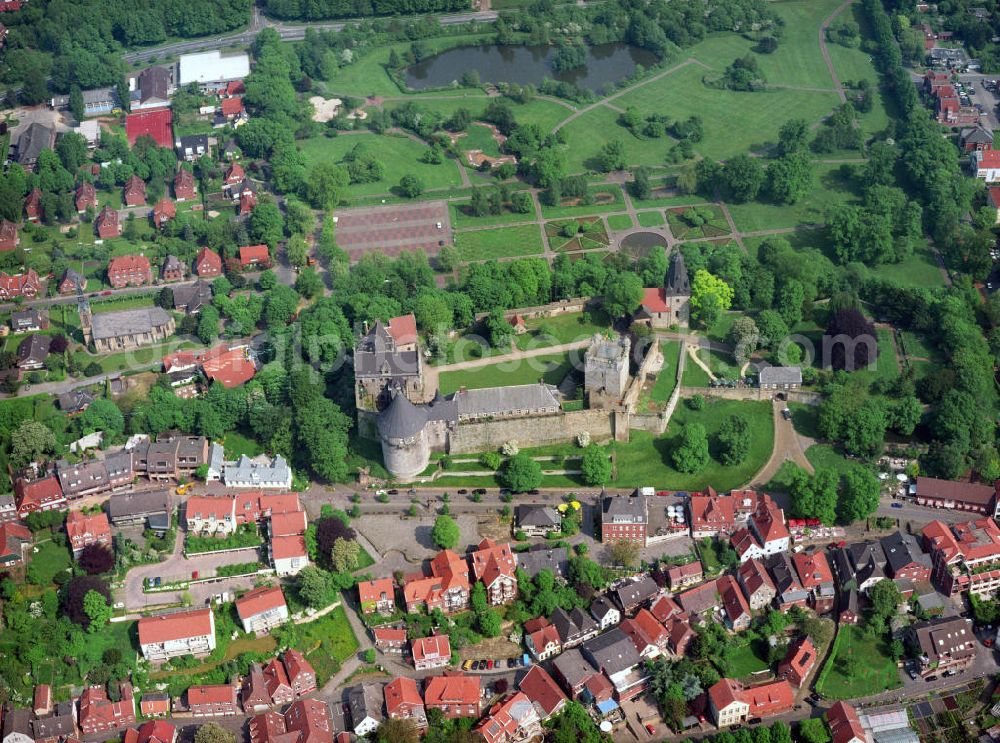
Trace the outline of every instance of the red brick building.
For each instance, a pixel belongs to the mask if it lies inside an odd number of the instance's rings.
[[[234,716],[240,713],[237,697],[237,686],[224,684],[222,685],[198,685],[189,687],[187,691],[187,700],[190,711],[195,717],[208,716]]]
[[[99,544],[111,550],[112,539],[108,517],[103,511],[90,515],[86,515],[80,511],[73,511],[68,514],[65,526],[67,534],[74,557],[78,558],[85,547],[94,544]]]
[[[28,269],[28,272],[10,275],[0,271],[0,299],[10,300],[19,297],[30,299],[38,295],[41,290],[41,282],[34,269]]]
[[[195,198],[196,192],[195,180],[192,172],[184,168],[180,168],[174,178],[174,189],[175,199],[180,202]]]
[[[124,202],[126,206],[138,206],[145,205],[146,201],[146,185],[144,181],[136,175],[132,175],[126,182],[124,188]]]
[[[140,712],[143,717],[152,717],[165,716],[169,714],[171,708],[169,695],[164,692],[149,692],[143,694],[140,703]]]
[[[119,215],[117,211],[113,209],[108,205],[105,205],[95,219],[94,223],[96,232],[100,239],[110,239],[121,235],[121,228]]]
[[[97,205],[96,189],[90,182],[82,182],[76,190],[75,199],[76,208],[78,213],[84,213],[88,207],[96,209]]]
[[[127,682],[119,682],[119,701],[115,702],[110,700],[104,688],[100,686],[90,686],[85,689],[79,700],[79,726],[84,735],[118,731],[136,724],[134,696],[131,684]]]
[[[38,511],[60,510],[65,509],[67,503],[58,480],[55,475],[30,482],[20,478],[15,482],[14,488],[19,517],[23,519],[30,513]]]
[[[128,286],[140,286],[152,283],[152,275],[150,262],[148,258],[142,255],[126,255],[113,258],[109,261],[107,272],[108,281],[114,288],[118,289]]]
[[[24,211],[27,221],[32,222],[37,222],[42,218],[43,214],[41,203],[41,199],[42,195],[40,189],[35,188],[25,197],[24,206]]]
[[[427,727],[426,710],[415,679],[407,677],[397,677],[383,688],[387,715],[391,719],[411,719],[420,731]]]
[[[790,646],[787,655],[779,664],[777,670],[779,677],[787,680],[797,687],[802,686],[815,664],[817,657],[816,649],[809,637],[802,637]]]
[[[223,265],[221,257],[214,251],[204,246],[198,253],[195,260],[195,271],[198,276],[203,278],[208,277],[214,277],[222,274]]]
[[[363,613],[370,614],[377,612],[384,615],[392,614],[395,608],[393,580],[389,578],[358,582],[359,603]]]
[[[445,718],[478,717],[480,712],[480,698],[481,694],[479,678],[456,672],[425,679],[424,703],[427,710],[438,709]]]
[[[164,196],[154,207],[152,214],[153,225],[158,229],[162,229],[168,222],[176,217],[176,206],[168,197]]]
[[[0,220],[0,252],[4,252],[11,251],[17,248],[20,242],[18,234],[18,228],[16,224],[5,219]]]
[[[240,264],[242,268],[246,269],[254,267],[266,268],[270,266],[270,259],[268,246],[264,244],[240,247],[239,254]]]
[[[605,543],[624,540],[636,542],[644,547],[646,543],[648,520],[648,511],[646,497],[641,495],[633,496],[606,496],[602,503],[601,526],[601,541]]]

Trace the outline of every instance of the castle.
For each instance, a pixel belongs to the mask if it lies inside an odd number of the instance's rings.
[[[630,426],[661,433],[666,423],[665,417],[636,414],[634,402],[647,372],[663,363],[655,342],[645,352],[636,387],[630,374],[631,340],[613,333],[595,334],[584,356],[585,409],[565,410],[559,389],[543,382],[478,389],[462,389],[446,397],[437,388],[435,374],[427,375],[418,341],[413,314],[375,323],[359,340],[354,352],[355,388],[359,434],[380,441],[385,468],[400,481],[412,481],[428,468],[432,452],[459,454],[495,451],[511,440],[522,446],[541,446],[572,441],[583,432],[593,440],[627,440]],[[635,319],[655,327],[687,326],[691,285],[681,255],[674,251],[663,288],[648,289]],[[655,294],[656,302],[647,307],[646,300]]]

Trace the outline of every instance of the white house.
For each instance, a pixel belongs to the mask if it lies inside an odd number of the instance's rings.
[[[614,626],[620,623],[621,619],[621,614],[608,596],[599,596],[591,605],[590,612],[599,625],[600,631],[604,631],[610,627]]]
[[[269,546],[269,556],[278,576],[295,575],[309,563],[308,555],[303,534],[286,536],[272,537]]]
[[[145,658],[153,662],[160,662],[184,655],[206,655],[216,648],[214,614],[208,608],[140,618],[138,622],[138,633],[140,648]]]
[[[384,719],[383,710],[384,693],[381,684],[371,683],[364,683],[348,689],[348,705],[355,735],[362,737],[374,732],[380,725]]]
[[[1000,182],[1000,150],[986,149],[988,150],[976,150],[971,155],[972,170],[975,177],[985,181],[987,183],[993,183]]]
[[[714,723],[720,728],[740,723],[747,719],[749,712],[749,704],[744,700],[740,689],[734,681],[724,678],[711,687],[708,691],[709,710]]]
[[[290,617],[282,590],[279,586],[263,586],[249,592],[236,600],[235,605],[245,632],[252,632],[258,635],[266,634],[270,629],[282,625]]]
[[[292,482],[292,472],[285,459],[279,455],[269,462],[252,460],[244,454],[237,462],[224,462],[223,467],[222,478],[227,488],[279,489],[287,490],[291,488]]]

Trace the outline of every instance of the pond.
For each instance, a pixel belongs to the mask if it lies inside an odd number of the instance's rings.
[[[593,91],[631,76],[639,63],[648,68],[659,61],[656,55],[649,51],[624,44],[604,44],[586,47],[587,62],[584,67],[557,73],[551,68],[551,61],[557,50],[557,46],[545,45],[519,46],[501,45],[458,47],[428,58],[404,70],[406,86],[416,90],[449,86],[468,70],[476,70],[483,82],[502,82],[537,85],[547,78],[574,84]]]
[[[643,257],[649,253],[654,247],[660,246],[667,247],[667,239],[660,233],[642,231],[633,233],[628,235],[621,240],[620,246],[622,250],[636,257]]]

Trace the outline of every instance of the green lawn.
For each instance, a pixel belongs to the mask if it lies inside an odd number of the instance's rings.
[[[816,690],[829,699],[847,699],[872,695],[902,686],[897,667],[888,654],[884,638],[871,638],[859,626],[847,624],[840,627],[827,660],[817,679]]]
[[[353,184],[347,188],[348,198],[388,193],[397,186],[401,178],[407,174],[416,175],[422,182],[425,190],[453,187],[459,187],[462,183],[458,164],[452,159],[445,159],[441,164],[429,164],[418,161],[422,154],[429,149],[427,145],[415,141],[406,136],[394,135],[359,134],[334,137],[314,137],[299,142],[306,161],[313,164],[321,162],[341,162],[346,155],[358,145],[372,154],[385,166],[383,178],[373,183]]]
[[[624,230],[632,228],[634,224],[631,216],[627,214],[617,214],[608,217],[607,220],[609,229],[614,230]]]
[[[643,227],[654,227],[661,226],[665,223],[663,213],[659,211],[647,211],[645,212],[639,212],[637,216],[638,216],[639,225]]]
[[[841,176],[839,165],[817,163],[814,167],[815,176],[812,189],[806,197],[792,205],[751,202],[743,204],[727,203],[737,229],[742,232],[748,232],[780,228],[790,228],[823,223],[832,208],[851,201],[855,198],[851,184]]]
[[[810,463],[817,468],[822,467],[836,469],[842,476],[853,470],[869,470],[865,465],[856,460],[849,459],[838,452],[831,444],[815,444],[806,450],[805,454]]]
[[[598,217],[586,217],[577,219],[548,222],[543,226],[551,249],[556,251],[569,252],[607,248],[609,244],[609,238],[602,220]],[[564,236],[563,229],[569,227],[572,231],[572,237]]]
[[[698,355],[707,365],[718,378],[734,379],[740,370],[732,355],[711,349],[697,349]],[[704,387],[709,386],[711,380],[707,373],[697,364],[689,358],[685,362],[684,372],[682,378],[682,385],[686,387]]]
[[[194,348],[203,348],[199,344],[188,341],[175,341],[166,344],[141,348],[130,351],[94,357],[89,354],[77,354],[86,358],[85,364],[93,360],[97,361],[103,372],[125,371],[148,367],[156,364],[163,356],[180,350]]]
[[[32,555],[30,560],[32,575],[37,576],[38,585],[46,586],[53,583],[53,579],[55,575],[66,570],[71,567],[72,561],[68,547],[64,545],[59,545],[49,539],[36,545],[38,552]]]
[[[721,159],[751,150],[757,150],[776,142],[778,130],[787,121],[794,118],[803,118],[811,122],[817,121],[830,113],[840,100],[835,93],[794,90],[772,90],[756,92],[738,92],[707,87],[702,80],[707,76],[716,76],[735,58],[737,50],[727,40],[728,51],[719,53],[720,37],[713,37],[686,51],[686,55],[698,57],[703,48],[714,47],[711,54],[721,66],[711,73],[699,65],[691,64],[626,94],[614,101],[619,108],[635,107],[642,115],[670,111],[672,119],[685,119],[693,115],[699,115],[704,123],[704,139],[696,145],[697,152],[703,156]],[[574,148],[568,154],[570,171],[582,170],[585,160],[593,157],[602,144],[613,139],[625,140],[632,136],[621,126],[609,128],[607,117],[596,114],[603,109],[596,109],[573,121],[566,129]],[[645,142],[640,157],[627,157],[630,165],[661,161],[670,141]],[[734,112],[738,112],[738,126],[734,124]],[[626,156],[630,152],[626,144]]]
[[[225,455],[227,460],[236,460],[243,455],[253,458],[261,454],[263,451],[257,441],[238,431],[231,431],[225,434],[223,442],[224,443]]]
[[[342,662],[357,652],[359,645],[349,623],[343,606],[339,606],[331,612],[316,620],[296,627],[296,647],[305,654],[316,670],[317,676],[317,685],[322,686],[338,670]]]
[[[769,666],[766,660],[758,655],[756,647],[760,642],[743,642],[737,646],[735,650],[727,654],[726,658],[730,664],[730,671],[735,679],[740,679],[748,677],[755,673],[766,670]]]
[[[757,55],[761,69],[770,84],[794,85],[832,89],[833,83],[820,51],[818,31],[823,21],[839,4],[839,0],[787,0],[773,4],[773,9],[784,22],[778,48],[774,53]]]
[[[933,360],[940,358],[939,353],[927,337],[914,332],[905,330],[900,332],[902,338],[903,350],[906,355],[911,358],[919,358]]]
[[[558,353],[511,361],[504,361],[491,365],[449,372],[443,370],[439,376],[439,388],[443,394],[449,394],[464,386],[471,389],[529,384],[535,383],[542,379],[549,384],[558,385],[573,368],[571,356],[579,354]]]
[[[500,215],[491,214],[479,217],[473,214],[468,201],[458,202],[451,201],[449,205],[453,228],[458,229],[477,227],[487,227],[504,224],[533,221],[536,217],[534,209],[527,213],[517,213],[504,206]]]
[[[608,329],[610,323],[604,311],[598,310],[593,312],[583,313],[569,313],[548,318],[538,318],[525,321],[528,332],[517,337],[515,341],[518,350],[524,350],[585,340],[594,334]]]
[[[501,155],[499,147],[496,141],[493,137],[491,129],[484,125],[474,123],[467,127],[465,135],[457,140],[457,144],[458,148],[464,151],[475,150],[481,150],[485,155],[496,156]]]
[[[721,237],[730,233],[730,228],[721,207],[714,205],[698,207],[700,221],[704,220],[702,224],[692,224],[687,221],[684,216],[687,209],[668,210],[667,219],[672,235],[679,240],[695,239],[713,237]]]
[[[664,162],[668,151],[675,141],[668,136],[656,139],[637,137],[619,123],[621,114],[605,106],[598,106],[563,127],[568,144],[566,152],[570,173],[598,170],[597,156],[602,145],[614,139],[622,142],[626,163],[631,166]]]
[[[125,295],[109,299],[91,302],[90,306],[94,314],[118,311],[129,309],[147,307],[153,307],[156,296],[156,292],[147,294]]]
[[[655,437],[647,432],[632,430],[629,444],[616,444],[618,478],[615,482],[615,487],[630,487],[653,486],[659,488],[682,490],[698,490],[710,485],[719,490],[729,490],[747,484],[768,460],[773,447],[774,431],[770,402],[709,399],[702,411],[692,411],[681,400],[671,421],[668,432],[661,437]],[[702,471],[692,474],[680,473],[672,467],[670,455],[684,425],[695,422],[704,425],[709,436],[710,448],[714,447],[716,435],[726,417],[738,413],[746,415],[750,422],[751,450],[746,460],[737,466],[725,467],[713,458]]]
[[[535,255],[542,253],[544,249],[540,226],[533,224],[516,226],[468,231],[455,233],[454,240],[460,258],[464,261],[488,260],[504,257]]]
[[[658,373],[648,391],[644,393],[639,405],[639,411],[651,409],[661,409],[669,399],[676,385],[677,367],[679,360],[681,344],[676,341],[663,341],[661,345],[661,351],[664,357],[663,367]]]
[[[915,250],[913,254],[905,260],[894,264],[885,264],[869,269],[876,276],[890,280],[902,286],[922,287],[931,289],[944,287],[944,278],[929,247],[922,245]]]

